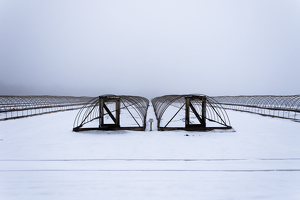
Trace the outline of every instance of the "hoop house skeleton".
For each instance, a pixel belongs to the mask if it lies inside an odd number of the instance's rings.
[[[220,104],[214,99],[204,95],[167,95],[152,99],[152,102],[158,123],[157,126],[159,130],[182,130],[203,131],[215,129],[228,129],[232,128],[227,114]]]
[[[273,95],[258,95],[254,96],[222,96],[212,97],[220,103],[221,103],[224,108],[237,111],[248,112],[258,114],[265,116],[275,117],[279,118],[290,119],[297,122],[300,122],[300,95],[275,96]]]
[[[73,127],[73,131],[92,130],[145,130],[146,126],[146,118],[149,100],[143,97],[135,96],[125,96],[107,95],[103,95],[92,99],[83,106],[79,111],[75,119]],[[87,128],[87,124],[92,125]]]
[[[61,96],[0,96],[0,121],[5,120],[21,118],[49,113],[62,111],[78,109],[82,107],[85,103],[91,99],[90,97],[83,97]]]

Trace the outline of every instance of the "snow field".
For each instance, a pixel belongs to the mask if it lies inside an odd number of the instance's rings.
[[[300,133],[300,124],[292,121],[267,117],[251,114],[231,111],[227,111],[233,127],[235,131],[189,132],[181,131],[172,131],[158,132],[156,128],[156,122],[153,109],[150,105],[147,119],[154,118],[153,131],[149,132],[149,123],[145,132],[133,131],[102,131],[72,132],[72,127],[77,111],[69,111],[0,122],[0,199],[123,199],[193,199],[198,198],[209,199],[300,199],[300,149],[299,145]]]

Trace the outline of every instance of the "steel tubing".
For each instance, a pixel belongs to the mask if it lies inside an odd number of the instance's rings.
[[[300,109],[300,95],[288,95],[284,96],[268,95],[256,95],[254,96],[220,96],[212,97],[216,100],[221,104],[222,104],[225,109],[229,109],[239,111],[247,112],[273,117],[283,118],[287,119],[291,119],[295,121],[300,122],[300,115],[299,117]]]

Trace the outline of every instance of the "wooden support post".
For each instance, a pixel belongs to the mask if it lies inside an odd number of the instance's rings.
[[[99,97],[99,128],[105,129],[106,128],[119,128],[120,126],[120,99],[115,98]],[[115,108],[116,115],[114,116],[105,103],[106,103],[109,102],[115,103],[116,107]],[[104,120],[104,111],[108,112],[107,113],[113,121],[113,124],[106,124]]]
[[[117,127],[120,127],[120,99],[117,99],[116,102],[116,119],[115,123]]]
[[[104,103],[103,98],[102,99],[99,95],[99,128],[101,128],[102,127],[104,122],[104,117],[103,119],[104,115],[104,112],[103,107]]]
[[[202,121],[201,122],[202,126],[206,128],[206,100],[207,100],[206,96],[203,96],[202,99]]]
[[[186,108],[185,112],[186,110],[185,115],[186,115],[185,118],[185,127],[187,128],[189,125],[190,121],[189,117],[190,99],[189,97],[184,98],[186,99]]]
[[[185,96],[186,104],[186,109],[185,124],[185,128],[189,130],[196,130],[206,128],[206,97],[204,96],[187,96],[186,98]],[[195,115],[198,120],[200,124],[190,124],[190,110],[191,108],[191,112]],[[192,102],[199,102],[195,104],[201,103],[202,112],[200,113],[199,114],[193,105]],[[200,115],[201,113],[201,117]]]

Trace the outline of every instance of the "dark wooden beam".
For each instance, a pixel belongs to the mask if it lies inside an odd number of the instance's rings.
[[[200,123],[201,125],[203,121],[202,119],[199,115],[196,110],[192,104],[193,103],[190,103],[190,107],[192,111],[195,115]]]
[[[116,124],[117,124],[117,120],[116,119],[112,114],[110,110],[109,110],[105,104],[104,102],[103,107],[107,112],[114,122]]]

